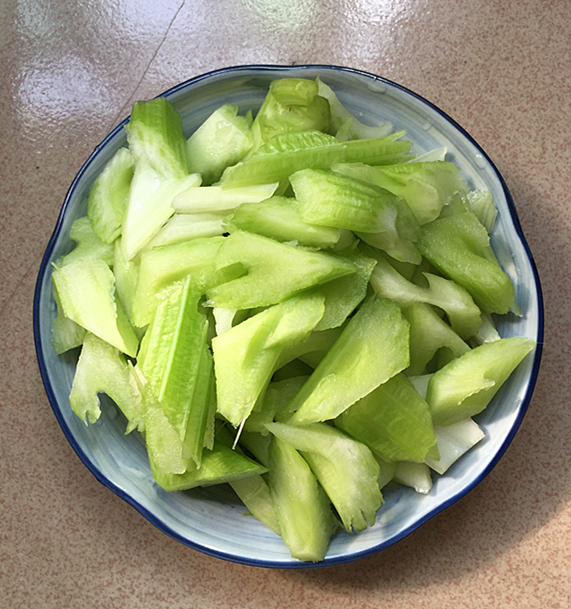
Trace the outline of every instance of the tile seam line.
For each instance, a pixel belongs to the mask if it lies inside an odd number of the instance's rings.
[[[172,26],[178,15],[187,2],[183,0],[173,16],[167,27],[163,37],[149,61],[140,78],[127,100],[113,120],[110,126],[109,130],[113,129],[120,119],[123,113],[128,106],[132,98],[138,90],[148,71],[166,40]]]

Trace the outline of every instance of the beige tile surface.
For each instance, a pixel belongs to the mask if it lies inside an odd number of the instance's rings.
[[[5,0],[0,6],[0,608],[47,608],[312,608],[565,608],[571,606],[571,419],[570,396],[571,293],[568,264],[571,259],[571,4],[566,0],[315,0],[222,0],[215,2],[192,0]],[[267,570],[224,562],[188,549],[158,531],[127,504],[98,483],[75,455],[56,422],[42,385],[36,361],[32,329],[33,290],[39,265],[69,184],[94,147],[128,113],[132,100],[151,97],[189,77],[224,66],[253,63],[292,64],[318,63],[337,64],[366,70],[397,82],[421,94],[455,118],[481,144],[503,174],[512,193],[541,276],[545,299],[546,329],[543,363],[537,387],[522,427],[499,465],[472,493],[396,545],[375,556],[346,565],[306,571]]]

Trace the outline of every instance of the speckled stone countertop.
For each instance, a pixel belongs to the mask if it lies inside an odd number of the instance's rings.
[[[565,608],[571,606],[571,418],[570,398],[571,290],[569,279],[571,252],[571,3],[567,0],[350,0],[222,0],[215,2],[192,0],[6,0],[0,4],[0,603],[1,609],[120,608],[380,608]],[[224,66],[257,63],[286,64],[326,63],[352,67],[383,76],[419,93],[448,113],[474,137],[497,165],[511,191],[542,280],[546,319],[543,361],[534,396],[520,430],[499,464],[470,494],[394,546],[374,556],[344,565],[312,570],[270,570],[234,564],[198,553],[167,537],[95,479],[76,456],[59,427],[44,391],[35,355],[32,326],[33,291],[39,266],[66,192],[77,171],[101,139],[128,114],[132,101],[152,97],[189,77]]]

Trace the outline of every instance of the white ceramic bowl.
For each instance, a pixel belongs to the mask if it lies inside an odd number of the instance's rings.
[[[385,493],[386,504],[380,509],[375,526],[354,536],[341,532],[333,539],[323,565],[342,563],[378,552],[405,537],[423,523],[465,495],[489,473],[509,445],[527,409],[539,369],[543,328],[542,298],[537,272],[518,220],[514,204],[503,179],[486,154],[463,129],[439,109],[411,91],[379,77],[351,69],[329,66],[243,66],[210,72],[175,87],[164,94],[181,114],[187,136],[224,102],[238,104],[241,113],[259,107],[272,79],[284,77],[320,78],[334,89],[342,103],[363,122],[375,124],[389,120],[396,129],[406,129],[417,153],[446,145],[449,159],[460,166],[471,187],[490,189],[499,212],[491,242],[502,266],[513,281],[523,317],[508,316],[498,323],[502,336],[522,335],[533,339],[539,344],[533,356],[527,357],[485,411],[477,419],[487,437],[442,476],[434,475],[434,487],[426,497],[404,487]],[[155,526],[178,541],[204,553],[240,563],[269,567],[305,567],[314,565],[293,560],[281,539],[251,517],[244,517],[244,508],[225,486],[168,494],[153,483],[143,442],[136,432],[124,437],[125,421],[111,402],[96,425],[86,426],[70,410],[69,397],[77,353],[56,356],[51,344],[51,324],[56,312],[51,289],[51,262],[70,250],[69,230],[74,220],[86,213],[87,192],[98,174],[126,139],[122,123],[99,144],[79,172],[69,189],[39,272],[34,303],[34,328],[38,360],[49,401],[70,444],[98,480],[132,505]]]

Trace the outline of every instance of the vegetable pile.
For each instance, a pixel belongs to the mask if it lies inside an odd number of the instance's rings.
[[[202,485],[229,483],[250,512],[283,539],[295,559],[320,562],[339,527],[354,533],[374,524],[386,484],[406,484],[425,494],[432,487],[431,470],[441,475],[484,434],[472,418],[483,410],[535,343],[524,337],[499,338],[492,315],[519,314],[513,285],[496,260],[488,239],[497,213],[490,192],[469,189],[459,167],[445,160],[444,148],[415,158],[403,131],[393,132],[390,124],[368,127],[349,114],[329,86],[318,80],[284,79],[273,81],[259,112],[241,115],[231,103],[218,108],[187,140],[180,116],[164,97],[136,103],[126,128],[128,148],[119,149],[90,189],[86,216],[74,222],[70,235],[77,247],[55,263],[52,278],[58,313],[51,330],[57,354],[81,347],[70,397],[71,408],[84,422],[94,423],[102,414],[98,394],[107,394],[125,414],[127,431],[143,434],[155,483],[167,491],[180,491]]]

